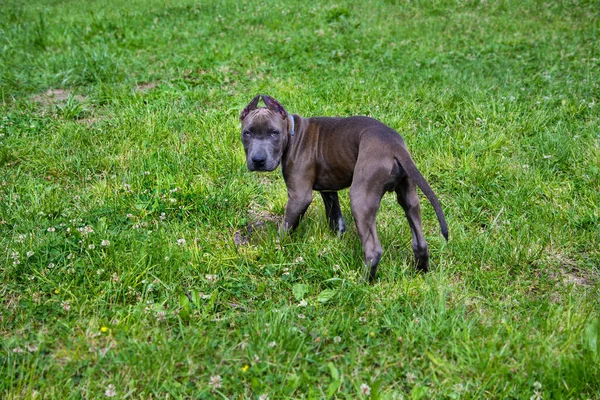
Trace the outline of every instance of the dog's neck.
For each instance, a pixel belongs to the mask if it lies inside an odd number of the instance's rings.
[[[303,141],[303,134],[296,135],[296,129],[303,132],[303,128],[302,127],[304,123],[302,118],[299,116],[298,124],[297,125],[293,114],[287,114],[290,119],[291,127],[290,134],[282,150],[281,161],[282,173],[285,168],[285,164],[286,164],[291,151],[299,145],[299,143]]]

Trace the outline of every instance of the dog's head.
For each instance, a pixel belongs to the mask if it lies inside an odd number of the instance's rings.
[[[292,116],[287,113],[283,106],[274,99],[265,95],[257,95],[244,109],[240,115],[241,127],[241,137],[246,156],[247,167],[251,171],[273,171],[280,163],[281,157],[290,139],[293,127]],[[256,107],[261,97],[267,107]]]

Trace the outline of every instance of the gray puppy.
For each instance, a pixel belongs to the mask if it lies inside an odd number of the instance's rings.
[[[330,228],[341,233],[346,229],[339,203],[337,191],[350,187],[351,208],[362,245],[368,279],[374,279],[382,253],[382,248],[376,232],[376,217],[383,194],[390,191],[396,191],[397,200],[404,210],[412,232],[412,243],[417,269],[427,271],[429,267],[429,256],[427,243],[423,235],[419,200],[415,186],[420,188],[434,207],[444,237],[448,241],[448,228],[440,203],[429,185],[415,165],[402,138],[396,131],[377,120],[362,116],[342,118],[321,117],[303,118],[296,114],[290,115],[274,98],[257,95],[243,110],[240,117],[242,127],[241,136],[246,156],[247,167],[251,171],[271,171],[281,164],[283,176],[287,187],[288,197],[282,231],[294,230],[312,201],[312,190],[319,191],[323,200]],[[257,108],[258,103],[261,97],[267,107]]]

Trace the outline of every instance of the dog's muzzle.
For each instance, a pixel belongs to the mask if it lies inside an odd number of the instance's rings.
[[[277,156],[273,153],[275,149],[271,146],[260,143],[262,145],[255,145],[250,148],[246,158],[247,158],[247,166],[250,171],[266,172],[271,171],[277,168],[279,164],[279,160]]]
[[[269,162],[268,160],[261,157],[256,158],[252,158],[247,160],[247,166],[249,171],[262,172],[267,172],[275,170],[278,167],[279,163],[275,162]]]

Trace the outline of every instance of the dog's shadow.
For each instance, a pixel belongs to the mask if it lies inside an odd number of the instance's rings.
[[[266,210],[248,210],[246,222],[235,230],[233,236],[233,242],[237,248],[241,250],[252,247],[260,249],[260,259],[267,260],[278,260],[286,264],[292,264],[300,257],[304,257],[306,263],[315,265],[322,264],[330,265],[334,269],[344,264],[351,270],[361,271],[362,249],[354,223],[351,212],[343,208],[348,230],[341,235],[331,231],[324,216],[319,208],[310,207],[297,230],[290,234],[280,235],[279,229],[283,221],[283,216]],[[395,270],[394,274],[405,276],[413,271],[410,253],[405,249],[410,248],[410,237],[402,226],[390,216],[391,223],[381,222],[381,232],[389,246],[388,250],[384,255],[386,262]],[[323,241],[319,249],[315,247],[315,240]],[[392,234],[399,231],[404,234]],[[394,208],[392,203],[388,208]],[[382,216],[388,214],[384,212]]]
[[[352,270],[361,271],[362,247],[355,228],[353,218],[349,218],[350,225],[344,235],[332,231],[320,209],[311,207],[304,216],[301,224],[293,233],[281,234],[279,230],[284,216],[265,211],[249,211],[246,222],[235,230],[233,236],[233,243],[242,254],[254,254],[254,260],[272,267],[276,265],[282,268],[294,266],[301,266],[305,279],[329,279],[336,276],[336,272],[341,268]]]

